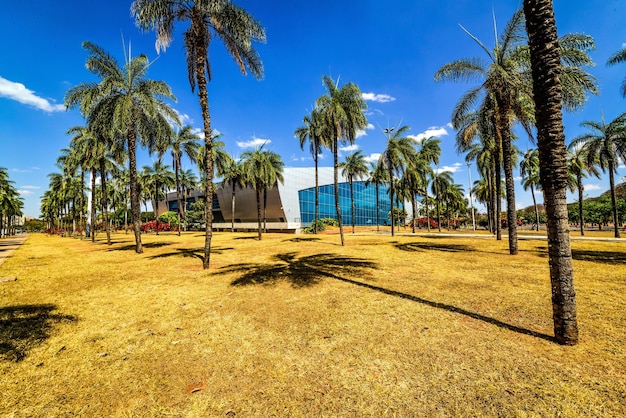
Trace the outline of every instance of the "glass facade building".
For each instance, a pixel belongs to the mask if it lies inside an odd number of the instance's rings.
[[[376,225],[378,221],[382,226],[389,223],[388,216],[390,209],[390,205],[387,187],[379,186],[378,195],[378,217],[376,211],[376,186],[367,184],[363,181],[358,181],[353,183],[355,210],[355,225]],[[301,220],[303,226],[309,226],[315,218],[315,187],[298,190]],[[336,218],[336,212],[334,190],[334,184],[319,186],[319,218]],[[349,183],[339,183],[339,200],[343,225],[352,225],[352,218],[350,188]]]

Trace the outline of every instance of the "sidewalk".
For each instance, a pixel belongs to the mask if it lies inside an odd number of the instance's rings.
[[[13,252],[16,249],[25,242],[28,237],[27,233],[14,236],[0,239],[0,267],[3,263]]]

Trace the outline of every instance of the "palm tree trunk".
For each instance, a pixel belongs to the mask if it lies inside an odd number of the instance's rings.
[[[264,187],[263,192],[263,232],[266,233],[267,233],[267,223],[266,216],[267,196],[267,187]]]
[[[579,212],[579,216],[580,230],[581,236],[584,236],[584,229],[583,196],[583,191],[584,193],[582,182],[582,176],[581,174],[577,174],[578,197],[579,199],[578,206]]]
[[[103,224],[105,228],[107,239],[107,245],[111,245],[111,236],[109,223],[108,212],[108,205],[107,182],[107,176],[104,159],[100,159],[101,186],[102,193],[101,200],[102,209],[103,217]]]
[[[156,231],[156,235],[159,235],[159,217],[158,213],[159,201],[159,185],[158,181],[155,181],[155,193],[154,204],[153,206],[155,219]]]
[[[351,214],[352,234],[356,233],[355,232],[355,204],[354,199],[353,182],[351,178],[349,183],[350,185],[351,205]]]
[[[495,211],[494,216],[496,237],[497,241],[502,239],[501,230],[501,217],[502,207],[501,209],[502,184],[501,180],[502,170],[501,164],[502,160],[502,143],[501,132],[497,127],[499,123],[494,111],[494,116],[492,116],[492,123],[494,124],[495,136],[494,162],[495,164],[495,190],[494,207]]]
[[[256,189],[256,201],[257,205],[258,223],[258,237],[259,241],[262,240],[262,232],[261,211],[261,203],[259,187],[258,186],[254,189]]]
[[[389,189],[390,197],[390,204],[391,232],[391,237],[395,236],[395,223],[394,204],[393,199],[394,201],[394,189],[393,172],[390,168],[389,171],[389,177],[390,191]]]
[[[232,180],[231,185],[232,189],[231,202],[231,233],[234,233],[235,210],[235,198],[236,194],[235,192],[236,182]]]
[[[333,143],[333,149],[334,171],[334,186],[335,204],[338,224],[340,232],[341,241],[341,245],[344,246],[345,244],[344,237],[342,220],[340,206],[338,184],[338,137],[339,135],[337,131]]]
[[[614,228],[614,238],[620,238],[619,226],[618,215],[618,209],[616,200],[615,187],[615,182],[614,178],[615,166],[613,162],[609,162],[609,168],[608,166],[610,185],[611,200],[613,212]]]
[[[507,223],[508,231],[509,251],[512,256],[518,254],[517,221],[515,199],[515,187],[513,173],[512,153],[511,144],[511,130],[508,120],[509,106],[502,106],[503,113],[501,121],[503,122],[502,127],[502,145],[503,161],[505,177],[507,208]]]
[[[532,185],[532,183],[530,186],[531,194],[535,211],[536,221],[536,230],[538,233],[539,229],[539,218],[538,209],[535,196],[534,189]]]
[[[182,210],[181,203],[181,196],[180,183],[179,174],[180,162],[178,156],[176,156],[173,161],[174,165],[175,177],[176,185],[177,203],[177,207],[178,235],[179,237],[181,234],[181,214]]]
[[[376,200],[376,214],[377,228],[377,232],[381,231],[380,230],[380,219],[379,200],[379,187],[378,183],[375,184]]]
[[[540,166],[540,179],[544,193],[547,218],[548,246],[555,339],[561,344],[574,345],[578,343],[578,333],[575,294],[566,197],[568,174],[566,160],[565,138],[561,113],[562,91],[560,80],[561,64],[556,26],[551,0],[525,0],[523,4],[529,40],[533,85]]]
[[[318,162],[318,157],[319,153],[316,149],[316,154],[314,158],[315,166],[315,209],[314,230],[314,234],[317,234],[318,230],[319,212],[319,185]]]
[[[208,270],[210,262],[210,255],[212,236],[212,228],[213,216],[212,212],[213,194],[213,173],[212,142],[211,121],[209,109],[208,94],[205,63],[208,55],[208,46],[204,37],[197,37],[198,40],[196,60],[196,73],[195,75],[198,87],[198,93],[203,121],[205,151],[204,160],[204,165],[206,169],[205,178],[205,222],[206,226],[205,231],[205,240],[203,262],[203,268]],[[192,21],[192,26],[196,22],[204,23],[203,19],[196,16]],[[194,9],[194,13],[201,13],[198,11]]]
[[[91,216],[90,227],[91,241],[95,243],[95,235],[96,213],[95,197],[96,195],[95,191],[96,185],[96,170],[94,166],[91,175],[91,205],[90,218]]]
[[[416,230],[416,226],[417,215],[416,217],[417,209],[417,202],[416,193],[411,191],[412,195],[412,203],[411,201],[412,207],[412,213],[413,211],[412,218],[412,233],[415,234]]]
[[[139,183],[137,178],[136,161],[136,137],[134,127],[134,123],[130,123],[130,127],[127,134],[127,146],[129,154],[129,171],[130,183],[131,205],[131,222],[132,220],[136,244],[136,253],[143,253],[143,250],[141,238],[141,216]]]
[[[430,221],[429,212],[429,207],[428,199],[429,201],[428,192],[428,181],[425,188],[425,197],[426,217],[426,221],[428,233],[432,232],[431,231]]]

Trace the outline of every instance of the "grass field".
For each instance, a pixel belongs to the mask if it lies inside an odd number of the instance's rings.
[[[33,234],[0,268],[0,277],[17,277],[18,281],[0,283],[0,417],[26,417],[111,416],[115,417],[300,416],[328,417],[395,416],[617,417],[626,414],[626,248],[623,242],[572,241],[581,340],[579,345],[565,348],[553,342],[546,240],[520,240],[520,255],[509,256],[506,237],[500,242],[488,237],[346,235],[346,247],[340,247],[338,235],[264,235],[262,242],[255,240],[256,233],[215,233],[210,271],[201,270],[202,233],[144,235],[145,254],[135,255],[132,235],[114,234],[114,245],[107,246],[102,235],[97,242]]]

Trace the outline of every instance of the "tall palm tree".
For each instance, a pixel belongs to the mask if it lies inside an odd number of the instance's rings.
[[[438,231],[441,232],[441,204],[446,198],[446,192],[453,183],[453,181],[451,173],[447,171],[434,171],[432,177],[431,190],[435,199],[436,205],[437,219],[438,227]]]
[[[147,182],[146,183],[147,188],[151,190],[153,201],[153,205],[156,223],[156,234],[159,235],[159,201],[167,189],[175,184],[175,178],[174,174],[167,165],[164,164],[160,158],[153,162],[152,166],[143,166],[143,174]]]
[[[184,45],[187,55],[187,64],[188,76],[192,91],[197,87],[204,125],[205,155],[205,165],[206,169],[205,184],[206,199],[205,204],[206,221],[205,244],[203,262],[203,269],[209,268],[212,233],[212,211],[213,189],[212,132],[208,96],[208,83],[212,77],[209,59],[209,42],[216,37],[221,39],[229,53],[235,61],[244,75],[249,71],[259,79],[263,74],[263,65],[257,52],[252,46],[252,41],[265,42],[265,31],[261,24],[243,9],[233,4],[228,0],[136,0],[132,3],[131,10],[135,17],[137,26],[145,30],[155,29],[157,33],[157,50],[167,48],[172,41],[175,21],[188,22],[189,26],[183,35]]]
[[[196,189],[198,184],[198,178],[194,172],[190,169],[186,169],[180,173],[180,183],[182,192],[183,200],[182,210],[183,220],[183,227],[186,232],[187,228],[187,220],[186,216],[187,204],[187,200],[190,194],[190,191]]]
[[[602,122],[588,121],[581,122],[582,127],[588,128],[591,132],[582,135],[575,138],[571,143],[575,146],[582,145],[585,149],[588,165],[598,165],[604,173],[608,171],[609,177],[611,198],[613,213],[613,217],[615,228],[614,235],[617,239],[620,237],[619,227],[618,210],[615,191],[615,180],[614,175],[617,171],[619,159],[626,161],[626,113],[623,113],[607,124],[602,117]]]
[[[314,234],[317,234],[319,215],[319,171],[318,173],[319,158],[322,152],[322,148],[331,146],[329,139],[330,137],[328,127],[324,125],[323,115],[319,108],[314,108],[310,115],[306,115],[303,119],[304,125],[296,129],[294,136],[299,139],[301,149],[304,149],[304,146],[308,139],[310,150],[315,166],[315,216],[313,224],[313,228]]]
[[[384,166],[388,173],[389,183],[390,186],[389,191],[391,204],[392,208],[391,213],[391,235],[395,237],[394,227],[395,223],[393,207],[395,188],[393,180],[396,176],[401,177],[407,167],[417,156],[414,141],[404,135],[410,130],[410,126],[402,126],[397,129],[393,128],[387,128],[384,132],[387,137],[386,147],[379,159],[380,164]]]
[[[573,186],[578,190],[578,200],[579,222],[581,236],[584,236],[584,210],[583,212],[584,199],[583,195],[584,187],[582,180],[587,177],[587,173],[598,177],[599,173],[594,164],[590,165],[587,156],[587,149],[581,145],[570,144],[568,148],[567,161],[569,173],[574,177]]]
[[[333,154],[334,182],[335,205],[342,246],[345,245],[339,197],[338,182],[338,147],[339,141],[345,141],[351,144],[356,140],[357,131],[367,128],[367,120],[364,113],[367,107],[360,90],[356,84],[348,83],[339,88],[332,78],[326,75],[321,79],[328,92],[316,101],[316,106],[320,109],[326,129],[330,132],[330,141]]]
[[[608,65],[612,65],[626,62],[626,47],[623,47],[622,49],[618,51],[608,59],[607,63]],[[625,98],[626,96],[626,77],[625,77],[622,83],[622,94]]]
[[[369,171],[367,167],[365,157],[360,150],[346,157],[345,161],[340,163],[338,167],[342,169],[342,175],[347,178],[350,188],[351,204],[352,232],[354,235],[355,229],[355,211],[354,188],[354,180],[363,178],[367,175]]]
[[[175,135],[171,136],[168,148],[171,149],[175,177],[177,201],[178,230],[178,234],[180,237],[182,221],[181,220],[184,210],[181,206],[181,188],[180,179],[182,156],[185,155],[190,159],[191,163],[195,163],[198,153],[200,137],[193,132],[193,126],[187,125],[178,130]]]
[[[241,157],[244,178],[247,185],[255,190],[256,194],[258,221],[258,239],[262,240],[261,207],[261,191],[266,196],[267,189],[275,186],[279,182],[283,182],[282,170],[284,165],[278,154],[268,150],[263,150],[263,145],[251,151],[244,152]]]
[[[420,172],[423,185],[424,199],[426,203],[426,220],[428,233],[430,231],[430,222],[428,210],[428,187],[430,179],[434,174],[430,164],[438,165],[441,152],[441,142],[438,138],[431,136],[432,137],[424,138],[419,142],[419,146],[416,163],[417,167]]]
[[[241,164],[237,160],[230,158],[226,165],[222,174],[223,178],[223,187],[229,185],[232,191],[231,196],[231,232],[234,232],[236,193],[236,188],[243,188],[245,185],[245,181]]]
[[[528,51],[523,34],[524,16],[521,10],[516,12],[508,23],[493,50],[488,49],[482,42],[468,31],[464,29],[467,34],[474,39],[489,58],[488,64],[479,59],[461,59],[445,65],[435,73],[435,80],[467,81],[479,79],[483,82],[465,94],[457,104],[453,113],[453,120],[466,113],[478,102],[480,94],[485,94],[479,114],[489,116],[493,125],[496,142],[496,155],[500,155],[500,143],[506,185],[508,237],[510,255],[518,254],[514,180],[513,173],[512,124],[514,119],[521,123],[527,133],[531,136],[532,110],[532,94],[529,83],[530,76],[527,71],[530,66]],[[598,94],[595,78],[580,68],[593,63],[586,52],[594,48],[593,39],[587,35],[571,34],[561,38],[562,58],[561,62],[564,91],[562,98],[565,108],[572,111],[583,106],[587,92]]]
[[[566,195],[568,179],[565,142],[562,114],[561,60],[552,0],[524,0],[523,7],[526,18],[526,29],[528,34],[537,130],[537,142],[539,151],[540,175],[545,202],[549,245],[548,249],[552,295],[553,317],[555,338],[560,344],[575,345],[578,341],[578,333],[571,249],[570,245]]]
[[[539,165],[539,157],[537,149],[528,149],[520,163],[520,174],[522,178],[522,185],[525,191],[526,190],[530,189],[534,207],[535,213],[536,230],[539,231],[539,219],[538,208],[535,195],[535,189],[540,190]]]
[[[83,83],[70,89],[65,96],[65,103],[68,108],[79,106],[82,114],[86,116],[89,125],[111,132],[120,132],[125,140],[129,163],[131,198],[131,209],[137,253],[143,253],[141,238],[141,212],[137,177],[136,154],[137,142],[147,146],[156,143],[157,139],[169,136],[171,131],[170,121],[180,122],[177,114],[163,99],[176,100],[167,83],[144,78],[150,63],[147,56],[127,57],[123,69],[113,57],[98,46],[89,42],[83,42],[83,46],[89,53],[86,63],[87,69],[101,78],[101,83]]]
[[[375,162],[370,162],[370,175],[365,184],[368,186],[374,184],[375,188],[376,200],[376,212],[377,232],[381,231],[380,230],[380,218],[379,187],[387,183],[388,181],[388,172],[382,164],[381,165],[379,161]]]

